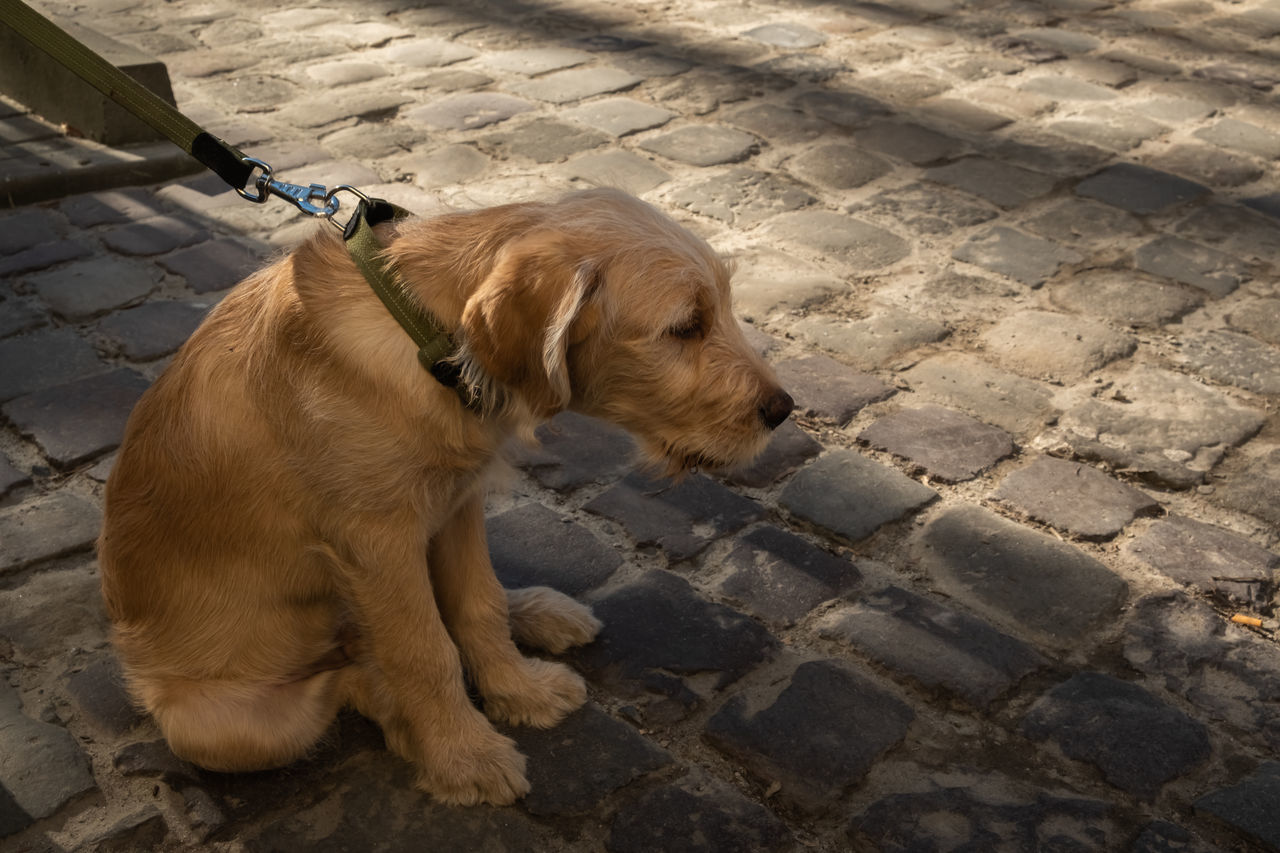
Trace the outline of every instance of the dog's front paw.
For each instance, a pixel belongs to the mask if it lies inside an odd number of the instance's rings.
[[[518,678],[512,678],[509,683],[491,689],[484,694],[485,713],[493,720],[538,728],[549,728],[585,703],[587,696],[586,686],[581,676],[563,664],[535,659],[525,659]]]
[[[589,608],[566,595],[547,587],[533,587],[507,591],[512,634],[517,641],[527,646],[558,654],[571,647],[585,644],[593,640],[602,626]]]
[[[430,754],[418,777],[417,786],[445,804],[469,806],[481,804],[508,805],[529,792],[530,786],[525,776],[526,759],[517,749],[513,741],[486,726],[482,736],[444,742]]]

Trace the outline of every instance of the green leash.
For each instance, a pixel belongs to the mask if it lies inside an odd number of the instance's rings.
[[[380,199],[372,199],[353,187],[342,185],[329,189],[320,184],[296,185],[274,179],[271,165],[250,156],[201,128],[174,107],[19,0],[0,0],[0,21],[181,148],[221,178],[244,199],[263,204],[270,195],[285,199],[307,215],[327,219],[344,231],[344,240],[352,259],[382,303],[419,347],[418,360],[439,382],[457,390],[465,406],[475,406],[477,402],[460,384],[458,367],[447,359],[455,350],[452,339],[438,321],[409,300],[373,231],[374,224],[409,217],[411,213]],[[333,218],[340,208],[339,193],[352,193],[359,199],[355,211],[344,227]],[[256,170],[253,193],[247,189]]]

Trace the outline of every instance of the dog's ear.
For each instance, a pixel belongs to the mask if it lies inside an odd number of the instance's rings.
[[[599,267],[583,259],[582,247],[575,247],[560,233],[537,233],[523,236],[505,248],[492,271],[466,303],[461,321],[468,352],[486,375],[522,397],[535,413],[546,417],[565,408],[571,396],[567,356],[569,346],[586,335],[582,327],[589,323],[587,305],[599,282]]]

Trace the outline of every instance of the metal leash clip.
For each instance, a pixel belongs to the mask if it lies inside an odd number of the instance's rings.
[[[263,161],[250,157],[244,157],[244,163],[262,171],[254,181],[255,195],[244,189],[235,189],[240,196],[254,203],[264,203],[270,195],[285,199],[307,215],[331,219],[339,208],[339,201],[333,196],[338,190],[330,191],[322,184],[312,184],[305,186],[274,180],[272,167]]]

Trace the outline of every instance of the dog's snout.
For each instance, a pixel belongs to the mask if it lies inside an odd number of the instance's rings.
[[[780,388],[776,388],[761,405],[759,409],[760,419],[771,429],[775,429],[787,418],[794,408],[794,400],[787,392]]]

